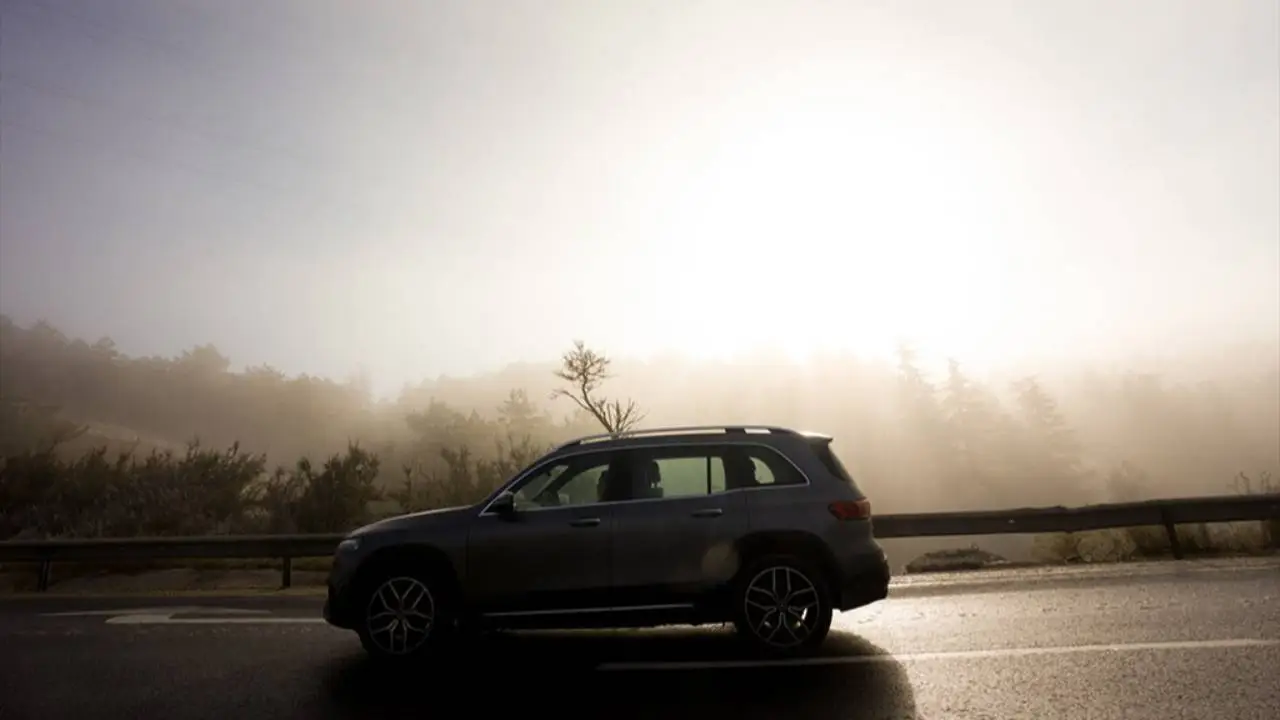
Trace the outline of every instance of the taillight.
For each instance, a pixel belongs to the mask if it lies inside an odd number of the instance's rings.
[[[864,519],[870,518],[871,514],[871,506],[868,498],[854,501],[839,501],[830,503],[828,508],[833,516],[842,521]]]

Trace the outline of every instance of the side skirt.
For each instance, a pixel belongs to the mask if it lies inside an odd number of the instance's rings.
[[[723,612],[717,612],[689,603],[672,603],[651,605],[623,606],[493,613],[479,615],[473,620],[483,627],[499,629],[576,629],[599,628],[639,628],[666,625],[698,625],[724,622],[728,619]]]

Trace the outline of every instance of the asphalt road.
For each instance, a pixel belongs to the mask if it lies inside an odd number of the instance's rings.
[[[516,711],[558,717],[866,719],[951,718],[1266,719],[1280,718],[1280,561],[1170,563],[1134,568],[1056,572],[1019,571],[918,581],[894,587],[888,600],[842,616],[819,657],[805,663],[762,665],[741,654],[731,634],[719,629],[505,634],[484,638],[447,663],[408,672],[391,672],[367,662],[354,636],[318,622],[319,600],[313,597],[57,598],[0,598],[0,720],[76,718],[412,718],[481,717]]]

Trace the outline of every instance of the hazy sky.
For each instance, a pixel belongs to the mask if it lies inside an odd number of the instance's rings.
[[[43,317],[75,336],[111,335],[125,352],[169,354],[210,341],[236,361],[341,377],[365,366],[383,390],[426,375],[484,370],[510,361],[550,359],[578,336],[617,354],[722,353],[761,344],[883,352],[899,336],[980,364],[1030,355],[1074,355],[1280,336],[1280,59],[1277,0],[1067,0],[535,2],[341,0],[0,0],[0,309],[24,323]]]

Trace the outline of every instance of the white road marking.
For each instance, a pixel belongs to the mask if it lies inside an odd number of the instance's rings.
[[[50,613],[44,613],[44,617],[106,616],[147,615],[159,615],[170,616],[176,614],[190,614],[194,613],[228,615],[269,615],[271,611],[256,609],[225,608],[201,606],[166,606],[160,607],[117,609]]]
[[[226,608],[202,606],[169,606],[159,607],[44,613],[43,617],[105,617],[106,624],[147,625],[290,624],[317,624],[326,622],[322,617],[272,617],[271,611],[259,609]],[[218,617],[176,618],[173,615],[188,615],[192,614],[222,616]]]
[[[168,610],[177,611],[177,609],[155,608],[139,608],[135,609],[101,610],[49,613],[43,613],[41,617],[75,617],[110,616],[133,613],[148,613]]]
[[[132,614],[108,618],[106,622],[110,624],[149,625],[230,625],[253,624],[320,624],[326,621],[321,617],[256,617],[174,618],[166,614]]]
[[[771,660],[761,660],[618,662],[601,664],[595,669],[602,671],[688,670],[764,667],[886,663],[955,659],[976,659],[1099,652],[1118,652],[1207,649],[1233,649],[1280,646],[1280,639],[1224,639],[1220,640],[1039,647],[848,656],[815,657]]]
[[[271,615],[270,611],[255,609],[223,608],[199,606],[171,606],[161,607],[46,613],[44,617],[106,617],[107,624],[162,624],[185,621],[173,619],[172,615],[179,614],[227,615],[240,616],[250,615],[254,616]],[[271,619],[256,617],[250,618],[238,617],[234,620],[246,620],[260,621]],[[206,618],[212,620],[225,620],[233,618]]]

